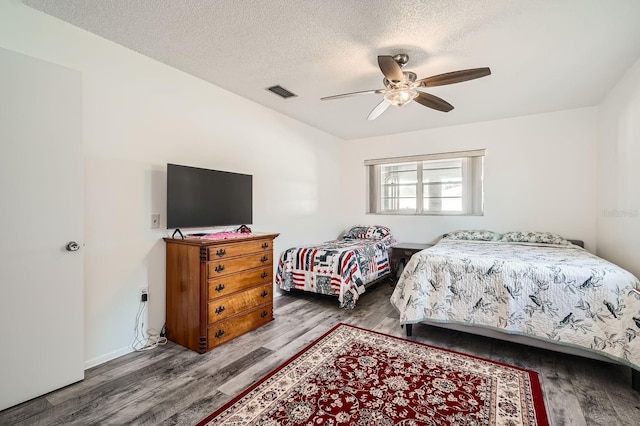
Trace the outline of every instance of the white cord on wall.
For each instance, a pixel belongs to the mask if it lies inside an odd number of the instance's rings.
[[[134,330],[134,335],[130,347],[136,351],[144,351],[153,349],[160,345],[164,345],[167,341],[166,337],[161,337],[157,330],[153,329],[144,330],[144,315],[147,303],[146,301],[141,301],[136,316]]]

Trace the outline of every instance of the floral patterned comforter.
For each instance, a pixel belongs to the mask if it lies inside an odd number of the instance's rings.
[[[533,245],[518,243],[463,241],[451,241],[444,239],[433,247],[415,254],[407,264],[391,297],[391,303],[399,311],[401,324],[411,324],[423,321],[457,323],[494,329],[508,333],[524,335],[563,345],[574,346],[594,352],[640,370],[640,296],[634,289],[640,288],[640,281],[629,272],[576,246]]]
[[[317,293],[337,296],[341,307],[350,309],[354,307],[359,297],[365,290],[365,285],[390,273],[388,246],[387,242],[375,239],[341,239],[308,246],[291,248],[281,253],[276,275],[276,282],[282,290],[296,289]]]

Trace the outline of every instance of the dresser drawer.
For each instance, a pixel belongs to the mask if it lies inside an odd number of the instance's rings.
[[[239,273],[217,277],[208,281],[208,299],[211,300],[226,296],[239,291],[262,284],[267,284],[272,285],[273,279],[273,270],[271,265],[266,267]]]
[[[240,256],[253,253],[268,252],[270,253],[272,248],[272,240],[259,240],[257,241],[253,241],[241,243],[232,243],[210,247],[208,249],[208,260],[212,261]]]
[[[273,309],[271,304],[267,304],[254,310],[242,315],[218,322],[209,327],[207,336],[208,340],[208,349],[212,348],[265,324],[273,319]]]
[[[247,290],[230,296],[213,300],[208,303],[208,324],[212,324],[228,317],[266,303],[272,303],[273,297],[273,286],[271,283],[266,285]]]
[[[272,266],[272,253],[268,252],[248,255],[241,257],[207,262],[208,278],[213,278],[249,269],[267,266]]]

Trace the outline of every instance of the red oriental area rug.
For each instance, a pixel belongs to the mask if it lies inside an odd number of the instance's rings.
[[[200,422],[198,426],[211,425],[382,425],[548,425],[540,384],[535,372],[394,337],[344,324],[339,324],[330,331],[217,411]]]

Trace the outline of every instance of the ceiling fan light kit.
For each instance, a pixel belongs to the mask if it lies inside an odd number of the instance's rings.
[[[443,112],[450,112],[454,107],[443,99],[428,93],[419,91],[420,89],[457,83],[491,75],[489,67],[463,70],[441,74],[418,80],[415,73],[401,70],[408,62],[409,58],[408,54],[398,54],[393,56],[378,56],[378,64],[384,76],[383,82],[385,89],[372,90],[348,93],[321,98],[321,100],[329,100],[363,94],[382,93],[384,97],[383,101],[372,110],[367,119],[373,120],[383,113],[389,105],[400,106],[405,105],[413,100],[422,105]]]
[[[390,89],[384,93],[384,99],[391,104],[397,106],[402,106],[408,103],[418,96],[418,91],[412,88],[408,87],[404,87],[402,88],[396,88]]]

